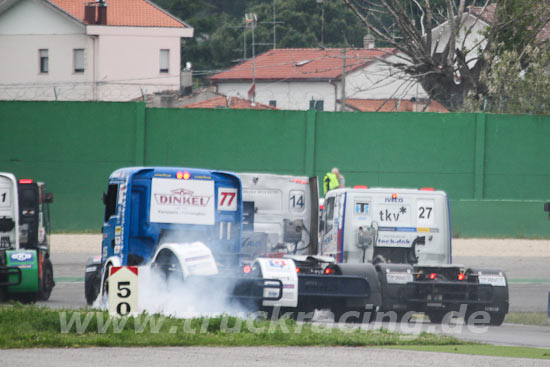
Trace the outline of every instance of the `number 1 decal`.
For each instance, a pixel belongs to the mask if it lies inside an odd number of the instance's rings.
[[[0,207],[8,207],[11,205],[10,201],[10,197],[9,192],[7,189],[3,189],[1,190],[0,191]]]
[[[238,191],[234,188],[218,188],[218,210],[227,211],[237,211],[237,195]]]

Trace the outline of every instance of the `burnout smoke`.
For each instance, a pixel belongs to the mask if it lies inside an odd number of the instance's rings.
[[[236,316],[244,316],[247,310],[230,297],[238,281],[233,271],[228,277],[222,274],[204,275],[204,267],[211,266],[204,255],[193,255],[186,258],[185,264],[179,264],[180,268],[187,267],[185,279],[182,271],[176,271],[168,275],[159,267],[144,266],[140,267],[139,284],[139,309],[148,313],[159,313],[164,315],[185,318],[191,318],[203,316],[213,316],[223,314],[228,314]],[[177,243],[171,242],[177,237],[174,233],[165,237],[162,245],[169,244],[173,247],[191,253],[197,249],[205,249],[206,247],[203,242]]]

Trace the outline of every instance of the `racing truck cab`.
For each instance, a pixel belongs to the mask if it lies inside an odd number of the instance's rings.
[[[160,271],[166,279],[174,277],[181,281],[190,278],[208,278],[205,284],[213,290],[222,287],[215,281],[226,282],[228,278],[233,279],[235,285],[228,296],[238,299],[255,301],[278,300],[282,292],[282,282],[274,278],[266,285],[263,279],[254,279],[246,276],[241,248],[242,216],[242,196],[240,179],[232,173],[210,170],[172,167],[132,167],[116,170],[109,178],[107,190],[103,196],[105,210],[101,256],[89,260],[85,271],[85,296],[88,304],[92,304],[98,295],[108,293],[107,280],[112,266],[139,266]],[[278,291],[274,297],[272,288]],[[272,292],[264,297],[265,292]]]
[[[264,173],[237,173],[242,182],[243,200],[243,252],[249,252],[254,256],[263,256],[267,254],[271,256],[294,254],[302,255],[315,253],[317,244],[317,212],[318,204],[317,177],[312,177],[270,174]]]
[[[346,188],[329,191],[325,198],[323,215],[321,219],[319,254],[333,257],[339,264],[374,264],[379,277],[383,303],[381,309],[385,311],[395,311],[400,315],[409,311],[425,312],[433,322],[440,322],[449,311],[458,311],[461,305],[467,305],[467,316],[478,310],[490,313],[490,324],[501,325],[509,308],[507,278],[501,270],[487,269],[474,269],[452,263],[452,245],[449,201],[446,193],[432,188],[416,189],[386,188]]]
[[[22,179],[18,181],[12,173],[0,173],[0,296],[15,296],[24,300],[48,300],[54,286],[53,269],[50,258],[50,243],[49,239],[50,227],[50,219],[49,204],[53,202],[53,195],[46,191],[46,185],[42,182],[37,182],[31,179]]]

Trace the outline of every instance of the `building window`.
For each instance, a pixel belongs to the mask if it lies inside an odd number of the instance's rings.
[[[84,66],[84,49],[75,49],[74,48],[73,53],[74,73],[83,73],[85,69]]]
[[[49,69],[48,62],[48,49],[40,49],[39,52],[39,69],[40,73],[48,73]]]
[[[269,102],[269,106],[276,107],[277,105],[276,100],[270,100]]]
[[[161,49],[160,52],[160,73],[168,73],[169,71],[169,49]]]
[[[323,111],[324,107],[324,103],[323,100],[310,100],[309,107],[310,110]]]

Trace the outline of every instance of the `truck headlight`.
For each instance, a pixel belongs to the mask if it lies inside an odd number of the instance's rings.
[[[495,274],[493,275],[480,275],[478,276],[479,282],[479,284],[488,284],[494,286],[506,286],[506,280],[504,276]]]
[[[405,284],[413,281],[413,277],[412,274],[403,272],[399,273],[394,272],[392,273],[387,273],[386,275],[386,279],[388,284]]]

